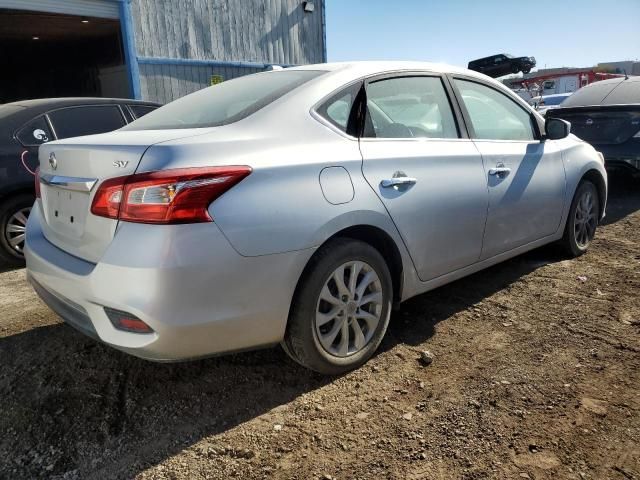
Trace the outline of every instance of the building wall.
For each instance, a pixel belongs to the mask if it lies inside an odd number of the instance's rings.
[[[305,13],[302,0],[132,0],[131,7],[136,52],[140,71],[140,89],[142,98],[164,103],[209,85],[211,75],[220,75],[226,80],[262,70],[273,63],[283,65],[317,63],[325,61],[324,14],[324,1],[315,0],[315,12]]]

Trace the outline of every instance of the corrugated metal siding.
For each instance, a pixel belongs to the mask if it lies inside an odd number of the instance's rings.
[[[161,103],[166,103],[210,85],[211,76],[220,75],[226,80],[261,71],[259,68],[235,67],[220,67],[196,65],[168,65],[140,64],[141,93],[144,99]]]
[[[119,11],[118,2],[111,0],[0,0],[0,8],[5,8],[67,14],[105,18],[111,18],[115,19],[119,18]]]
[[[256,62],[268,64],[299,64],[320,63],[324,61],[323,0],[315,1],[315,13],[305,13],[302,0],[132,0],[131,4],[138,57],[155,57],[176,59]],[[141,63],[140,76],[142,98],[165,103],[210,84],[210,75],[219,74],[228,79],[262,70],[250,67],[226,67],[195,65],[159,65]]]
[[[132,6],[138,55],[148,57],[163,57],[193,59],[237,60],[284,64],[318,63],[323,61],[323,55],[322,0],[317,0],[315,13],[305,13],[301,0],[132,0]]]

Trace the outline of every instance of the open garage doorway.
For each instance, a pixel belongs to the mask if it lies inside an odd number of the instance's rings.
[[[122,43],[120,21],[113,19],[7,9],[0,9],[0,99],[0,103],[36,98],[89,96],[131,98],[130,89]]]

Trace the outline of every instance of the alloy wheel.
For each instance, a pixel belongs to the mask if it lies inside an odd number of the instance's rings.
[[[315,319],[315,327],[317,336],[323,348],[329,353],[338,357],[346,357],[354,354],[364,349],[374,335],[380,321],[383,308],[383,298],[382,283],[375,270],[365,262],[359,261],[350,261],[339,266],[327,279],[321,291],[317,304]]]
[[[574,227],[575,238],[577,245],[581,248],[586,248],[594,237],[597,224],[597,216],[594,199],[593,192],[586,190],[578,200],[575,212]]]
[[[9,245],[16,255],[22,257],[24,246],[27,220],[31,211],[31,207],[28,207],[19,209],[8,218],[5,228],[5,237]]]

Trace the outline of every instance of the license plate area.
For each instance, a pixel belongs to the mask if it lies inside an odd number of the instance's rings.
[[[84,228],[89,206],[89,192],[79,192],[48,185],[49,186],[42,185],[41,188],[42,199],[45,206],[45,214],[47,223],[55,232],[65,236],[78,238],[82,236],[84,232]]]

